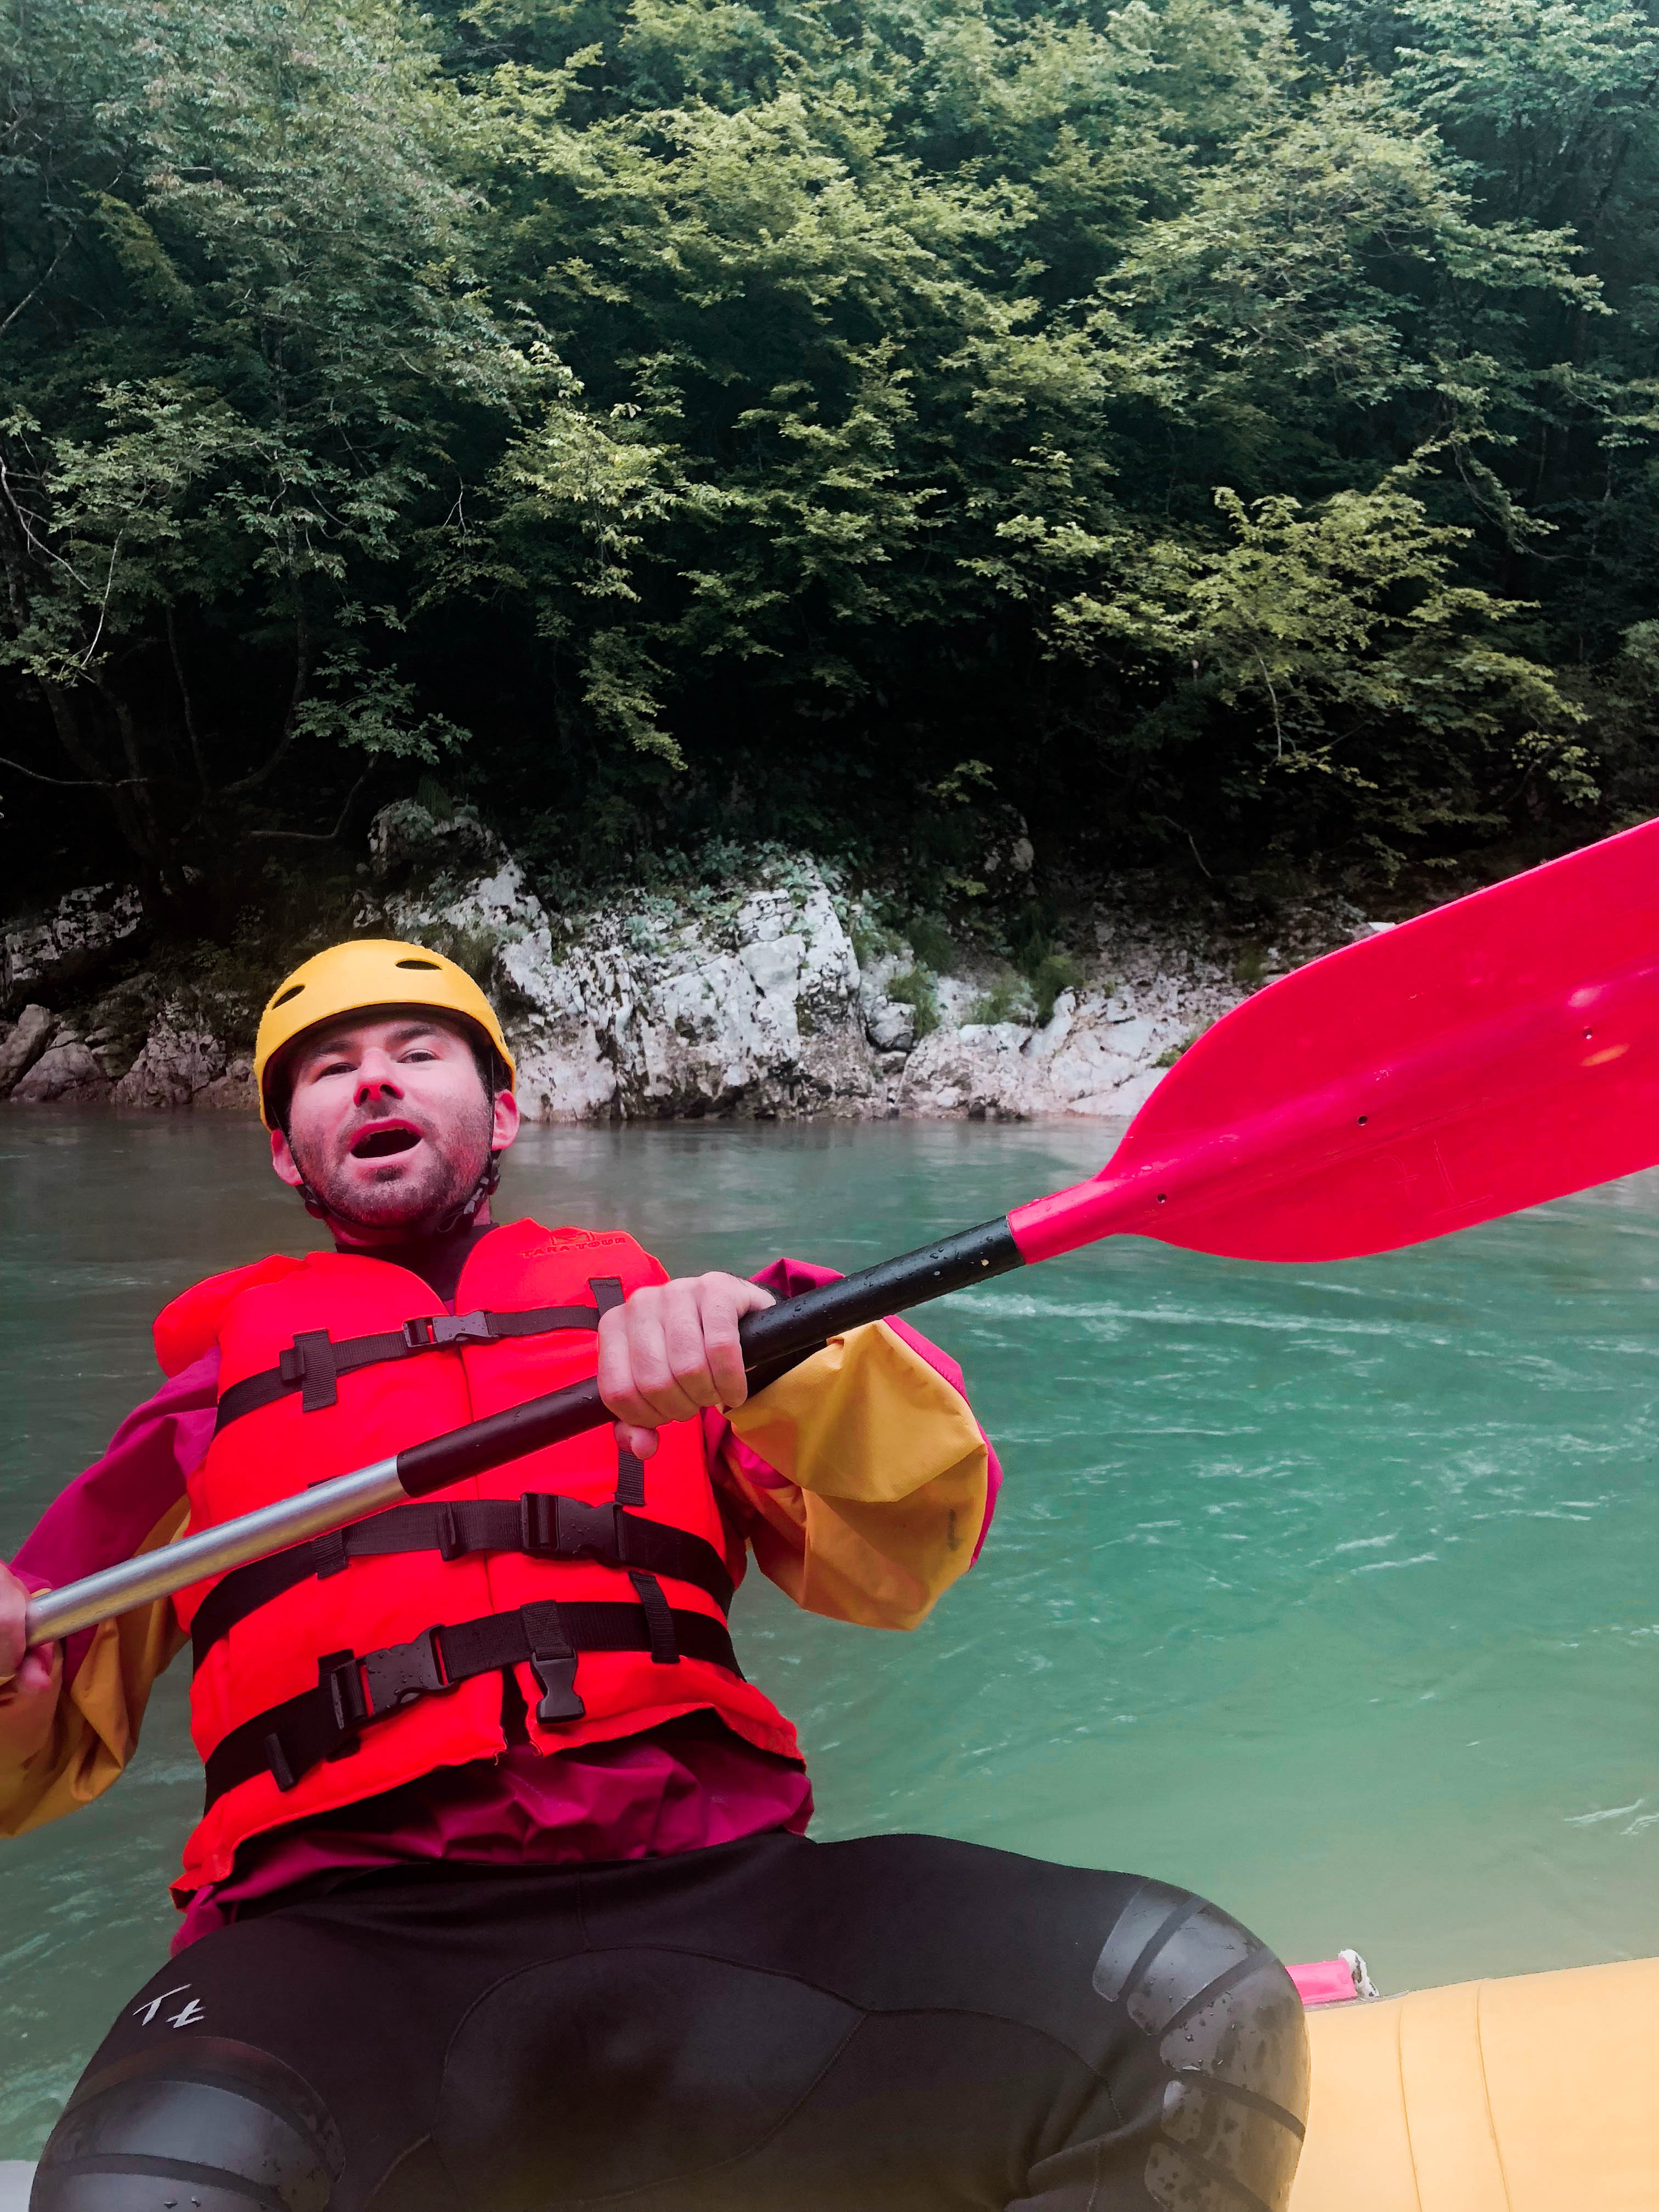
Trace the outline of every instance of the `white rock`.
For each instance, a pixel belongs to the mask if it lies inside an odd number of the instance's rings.
[[[1133,1117],[1156,1088],[1160,1079],[1160,1071],[1143,1070],[1121,1085],[1111,1096],[1111,1104],[1091,1109]]]
[[[908,1053],[915,1042],[915,1008],[908,1004],[879,998],[865,1017],[865,1032],[870,1044],[881,1053]]]
[[[520,1102],[530,1117],[563,1121],[678,1115],[1121,1115],[1134,1112],[1161,1079],[1160,1059],[1237,1004],[1237,944],[1209,945],[1194,922],[1146,916],[1156,898],[1129,883],[1102,891],[1092,977],[1057,995],[1049,1022],[974,1023],[969,1018],[998,977],[983,970],[934,979],[938,1026],[918,1045],[914,1007],[888,996],[896,975],[914,963],[910,950],[874,955],[862,971],[824,872],[800,855],[767,863],[757,881],[674,897],[639,890],[573,914],[550,915],[501,840],[463,809],[445,823],[410,801],[376,817],[374,848],[382,878],[404,874],[405,889],[360,891],[356,925],[365,932],[413,937],[461,956],[496,997],[519,1063]],[[254,1109],[249,1064],[175,1009],[163,1012],[113,1097],[123,1105]],[[98,1054],[39,1006],[0,1036],[0,1095],[33,1063],[51,1060],[28,1095],[44,1100],[82,1097]],[[1330,901],[1279,914],[1273,953],[1294,964],[1365,927],[1357,908]],[[108,894],[87,890],[62,902],[58,942],[106,943],[100,931],[125,928],[130,911]]]
[[[1223,1013],[1241,995],[1217,966],[1184,962],[1180,973],[1160,947],[1161,965],[1147,967],[1109,993],[1089,984],[1058,994],[1050,1022],[1040,1030],[1012,1023],[941,1027],[911,1054],[900,1091],[903,1111],[927,1115],[966,1112],[1007,1118],[1052,1115],[1127,1116],[1138,1109],[1164,1073],[1156,1063],[1168,1048]],[[1120,926],[1114,951],[1121,971],[1126,933]]]
[[[194,1108],[255,1115],[259,1109],[251,1060],[243,1055],[232,1060],[222,1075],[193,1092],[191,1102]]]
[[[760,1114],[860,1110],[881,1084],[862,1030],[858,963],[823,875],[808,863],[793,867],[792,884],[753,887],[736,906],[688,922],[643,894],[582,915],[566,941],[510,860],[443,903],[404,895],[388,900],[381,919],[392,931],[431,940],[495,939],[495,967],[526,1012],[507,1012],[526,1111],[549,1120],[717,1112]]]
[[[56,1017],[42,1004],[27,1005],[0,1048],[0,1098],[9,1095],[23,1075],[48,1048],[57,1026]]]
[[[137,1060],[112,1091],[115,1103],[155,1111],[191,1105],[196,1095],[226,1074],[228,1049],[221,1040],[201,1031],[176,1029],[164,1018],[152,1030]]]
[[[1109,1028],[1110,1048],[1115,1054],[1132,1059],[1140,1057],[1152,1049],[1155,1026],[1152,1021],[1145,1018],[1115,1022]]]
[[[76,1038],[54,1044],[39,1058],[13,1089],[10,1097],[17,1103],[83,1103],[106,1098],[111,1091],[110,1079],[86,1045]]]
[[[98,967],[112,948],[136,933],[142,921],[142,907],[137,889],[105,884],[80,888],[65,894],[50,916],[12,926],[0,939],[0,1003],[14,1006],[27,987],[49,976],[57,983],[69,982]]]
[[[788,934],[748,944],[739,948],[738,957],[759,990],[764,993],[787,993],[793,998],[800,975],[805,944],[800,935]]]
[[[781,935],[786,926],[782,904],[776,894],[769,892],[751,896],[744,904],[738,915],[736,927],[739,935],[760,942],[764,942]]]
[[[556,921],[544,909],[518,864],[497,848],[470,882],[451,873],[432,892],[398,894],[360,917],[363,924],[444,945],[494,945],[492,982],[502,992],[526,1112],[550,1120],[720,1114],[1121,1115],[1133,1110],[1160,1079],[1159,1057],[1238,1001],[1230,954],[1215,957],[1127,911],[1101,923],[1102,972],[1057,997],[1048,1024],[969,1022],[988,979],[958,975],[934,981],[939,1025],[918,1046],[914,1009],[887,996],[893,975],[910,963],[905,953],[877,955],[862,973],[822,871],[801,858],[729,897],[678,903],[641,892]]]

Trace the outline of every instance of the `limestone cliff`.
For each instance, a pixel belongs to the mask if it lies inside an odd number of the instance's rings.
[[[806,854],[763,853],[718,885],[629,892],[556,912],[538,896],[519,860],[465,809],[441,822],[407,800],[375,817],[354,930],[414,938],[459,959],[495,997],[519,1060],[521,1102],[531,1117],[559,1121],[680,1117],[1129,1115],[1189,1040],[1263,980],[1373,926],[1338,900],[1284,915],[1277,943],[1252,948],[1249,958],[1195,925],[1149,916],[1122,886],[1103,888],[1089,913],[1071,981],[1043,1009],[1008,965],[958,946],[947,973],[931,971],[879,908]],[[94,954],[108,957],[137,927],[131,892],[73,893],[57,913],[8,934],[6,981],[18,1018],[0,1033],[0,1095],[21,1104],[110,1103],[131,1108],[252,1107],[248,1040],[258,1008],[170,992],[137,966],[98,995],[85,981]]]

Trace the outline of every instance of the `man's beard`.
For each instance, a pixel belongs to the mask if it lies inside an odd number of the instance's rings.
[[[416,1235],[449,1226],[473,1194],[490,1161],[490,1127],[488,1116],[481,1111],[476,1128],[455,1133],[448,1145],[441,1148],[428,1128],[419,1164],[413,1173],[389,1174],[386,1182],[354,1182],[349,1177],[350,1145],[338,1163],[318,1159],[289,1141],[307,1188],[328,1217],[346,1225],[376,1229],[403,1228]],[[351,1144],[358,1142],[376,1126],[369,1120],[352,1133]]]

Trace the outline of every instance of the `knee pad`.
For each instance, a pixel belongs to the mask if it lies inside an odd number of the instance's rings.
[[[1301,1999],[1283,1966],[1259,1940],[1218,1909],[1187,1893],[1146,1882],[1129,1902],[1109,1936],[1094,1969],[1093,1986],[1103,1997],[1123,2004],[1133,2025],[1151,2041],[1170,2077],[1164,2091],[1158,2136],[1149,2154],[1144,2184],[1153,2203],[1165,2207],[1235,2203],[1238,2188],[1273,2212],[1286,2207],[1304,2130],[1310,2071]]]
[[[186,2045],[141,2053],[88,2075],[79,2086],[46,2143],[35,2178],[29,2212],[325,2212],[345,2159],[339,2133],[315,2092],[292,2069],[264,2052],[227,2039],[193,2037]]]

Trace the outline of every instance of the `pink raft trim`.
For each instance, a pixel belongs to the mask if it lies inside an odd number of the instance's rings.
[[[1352,1970],[1346,1960],[1340,1957],[1316,1962],[1290,1965],[1287,1969],[1305,2008],[1354,2002],[1359,1995]]]

